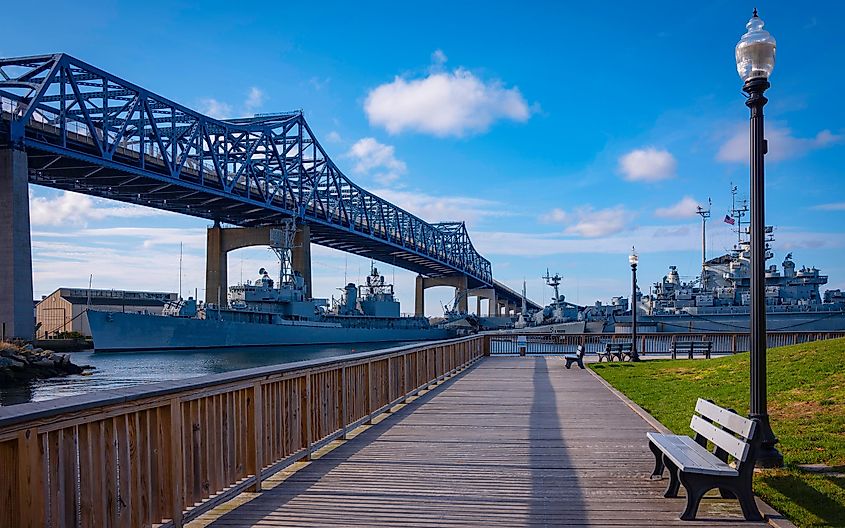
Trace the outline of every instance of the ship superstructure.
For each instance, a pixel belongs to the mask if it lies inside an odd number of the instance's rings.
[[[326,299],[312,298],[307,294],[304,277],[291,267],[290,251],[293,246],[294,225],[291,221],[271,231],[270,246],[280,259],[279,279],[273,279],[265,268],[260,269],[258,278],[253,282],[230,286],[228,303],[202,305],[191,299],[171,303],[161,315],[91,311],[88,316],[96,350],[141,350],[205,348],[374,342],[396,342],[446,338],[455,334],[451,330],[431,327],[427,318],[420,316],[401,316],[399,302],[395,299],[393,288],[373,265],[364,285],[346,284],[342,298],[330,307]]]

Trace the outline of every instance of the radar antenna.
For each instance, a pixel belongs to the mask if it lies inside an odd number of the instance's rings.
[[[546,280],[546,284],[554,289],[555,294],[554,301],[557,304],[559,297],[559,286],[561,283],[561,277],[559,273],[557,273],[553,276],[551,276],[548,267],[545,276],[541,277]]]

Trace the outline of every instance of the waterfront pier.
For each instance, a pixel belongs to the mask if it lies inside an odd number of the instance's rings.
[[[515,336],[478,335],[463,338],[91,394],[0,409],[0,526],[213,526],[400,525],[620,525],[629,526],[678,525],[684,499],[663,499],[665,483],[649,480],[652,462],[644,434],[664,428],[585,369],[566,369],[560,355],[499,356],[504,344],[515,342]],[[698,525],[755,526],[742,521],[736,501],[708,498],[700,511]],[[561,349],[586,336],[532,338],[535,353],[554,340]],[[795,334],[790,339],[823,339]]]

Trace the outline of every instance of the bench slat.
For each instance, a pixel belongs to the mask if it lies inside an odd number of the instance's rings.
[[[693,415],[690,426],[694,431],[700,434],[737,459],[744,462],[748,453],[749,445],[745,442],[735,437],[724,430],[718,428],[711,423],[696,415]]]
[[[697,402],[695,410],[697,413],[729,430],[741,435],[745,438],[750,438],[755,426],[754,421],[741,416],[706,400],[699,398]]]
[[[737,470],[724,463],[689,437],[681,435],[665,435],[651,432],[646,435],[653,442],[658,445],[662,452],[681,470],[686,472],[722,476],[738,476]]]

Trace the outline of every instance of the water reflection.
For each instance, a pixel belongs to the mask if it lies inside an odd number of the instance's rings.
[[[0,386],[0,406],[14,405],[31,401],[39,401],[109,389],[121,388],[140,384],[182,379],[248,368],[343,355],[397,346],[403,343],[377,343],[363,344],[358,343],[347,347],[336,345],[206,349],[201,351],[171,351],[99,353],[92,351],[75,352],[71,355],[72,361],[79,365],[91,365],[97,368],[90,374],[84,376],[78,375]]]

